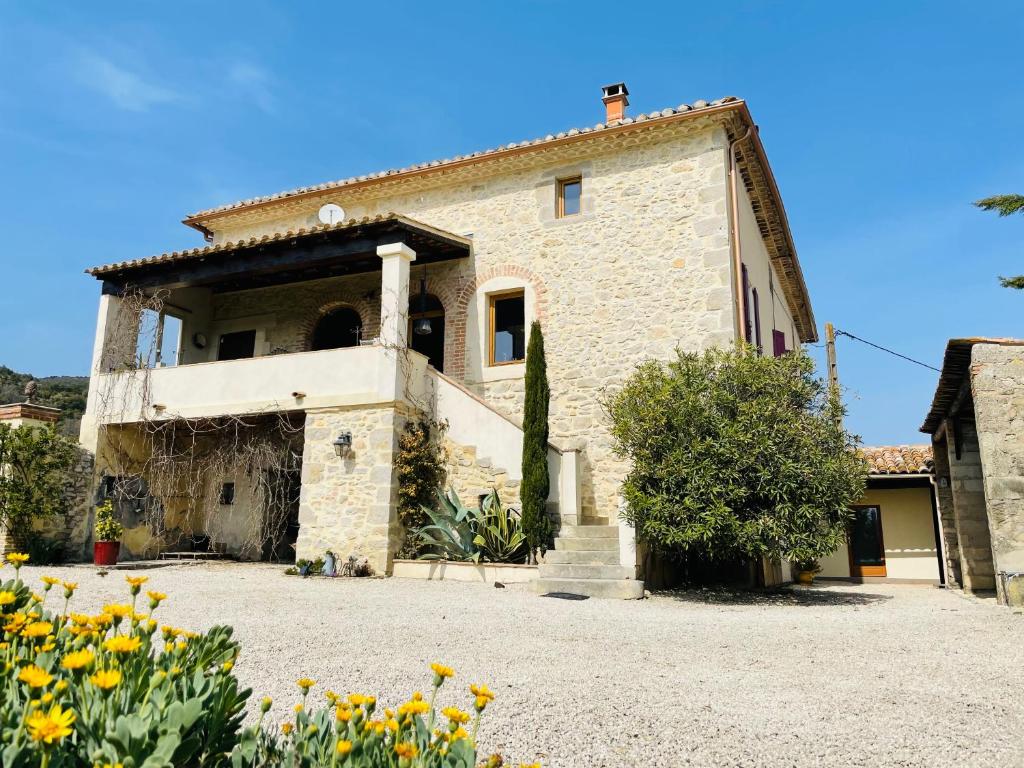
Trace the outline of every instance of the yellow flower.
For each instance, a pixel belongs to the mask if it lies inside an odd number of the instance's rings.
[[[229,661],[225,661],[221,666],[223,671],[227,673],[231,671],[233,667],[233,662]]]
[[[296,713],[300,713],[302,712],[304,708],[303,704],[299,703],[293,706],[293,708]]]
[[[442,714],[454,723],[463,724],[467,723],[470,719],[469,713],[464,712],[456,707],[449,706],[442,709]]]
[[[286,722],[281,725],[281,729],[284,735],[288,735],[292,732],[294,725],[291,723]]]
[[[78,587],[78,583],[74,582],[65,582],[61,582],[65,590],[65,597],[70,598]]]
[[[47,591],[52,587],[56,585],[62,583],[60,579],[48,576],[42,576],[41,580],[44,584]]]
[[[51,633],[53,629],[52,623],[39,621],[31,623],[25,626],[21,633],[23,637],[30,638],[36,638],[45,637]]]
[[[114,669],[108,670],[100,670],[89,677],[92,684],[104,690],[108,690],[114,688],[121,682],[122,676],[121,672]]]
[[[411,759],[417,756],[418,750],[414,744],[407,742],[402,742],[395,745],[394,749],[396,754],[401,758]]]
[[[12,604],[16,601],[17,597],[15,593],[8,590],[0,591],[0,607],[4,607]]]
[[[18,679],[33,688],[37,688],[44,687],[52,681],[53,676],[37,665],[28,665],[22,669],[18,676]]]
[[[399,705],[398,713],[401,718],[407,715],[422,715],[430,712],[430,706],[427,702],[420,700],[413,700]]]
[[[416,701],[422,701],[424,697],[423,696],[422,692],[417,691],[412,694],[411,699],[411,700]]]
[[[134,611],[131,605],[125,604],[108,604],[103,606],[103,613],[112,617],[112,618],[123,619],[132,616]]]
[[[471,684],[469,688],[471,693],[476,697],[483,697],[493,701],[494,695],[486,685],[479,685]]]
[[[42,603],[45,598],[37,593],[31,593],[30,598],[35,603]]]
[[[135,586],[140,587],[146,583],[150,578],[146,576],[135,577],[131,576],[126,576],[125,579],[128,584],[134,587]]]
[[[98,628],[103,628],[110,625],[113,621],[113,616],[110,614],[105,612],[92,617],[91,622]]]
[[[336,717],[337,721],[342,722],[350,722],[352,715],[351,710],[338,707],[336,711]]]
[[[74,711],[62,709],[59,704],[55,704],[46,714],[40,710],[32,712],[26,720],[26,724],[30,737],[37,742],[42,742],[48,745],[58,741],[72,734],[72,726],[76,718]]]
[[[452,742],[457,741],[463,739],[468,739],[469,735],[467,731],[460,725],[456,730],[451,733],[450,738]]]
[[[297,686],[302,690],[304,694],[308,693],[309,689],[315,686],[316,682],[310,678],[304,677],[297,680]]]
[[[348,699],[352,706],[359,707],[374,701],[373,697],[369,697],[358,693],[350,693]]]
[[[52,702],[54,698],[53,693],[47,692],[41,698],[41,702],[44,704],[48,704]]]
[[[72,623],[79,626],[84,626],[90,624],[90,618],[88,615],[76,613],[71,613],[69,617]]]
[[[61,679],[55,685],[55,689],[57,693],[61,693],[65,691],[69,686],[68,681]]]
[[[386,721],[386,725],[388,729],[395,733],[399,730],[399,723],[394,718],[390,718]]]
[[[336,747],[336,751],[338,755],[343,756],[348,755],[351,751],[353,746],[351,741],[347,740],[338,740]]]
[[[150,600],[150,608],[154,609],[163,601],[168,597],[165,593],[153,591],[148,591],[146,593]]]
[[[6,560],[11,563],[17,568],[22,565],[30,559],[28,554],[20,553],[11,553],[6,556]]]
[[[272,705],[272,698],[266,695],[261,702],[261,710],[264,714],[269,711]]]
[[[452,668],[434,662],[431,667],[435,674],[435,685],[439,685],[443,679],[453,677],[455,673]]]
[[[519,768],[541,768],[541,764],[538,762],[529,764],[521,763]]]
[[[141,645],[141,639],[138,637],[128,637],[121,635],[117,635],[104,641],[103,646],[105,650],[115,653],[130,653],[138,650]]]
[[[94,658],[93,652],[87,649],[84,649],[67,654],[61,662],[62,667],[69,670],[79,670],[91,664]]]

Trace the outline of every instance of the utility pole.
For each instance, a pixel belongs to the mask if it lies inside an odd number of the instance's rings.
[[[828,375],[830,391],[838,397],[839,393],[839,385],[837,367],[835,341],[835,332],[834,327],[830,322],[825,324],[825,340],[827,359]]]

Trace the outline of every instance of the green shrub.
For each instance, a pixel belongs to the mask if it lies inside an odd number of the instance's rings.
[[[413,538],[420,559],[442,559],[456,561],[511,563],[522,562],[528,553],[521,517],[514,509],[504,507],[496,490],[492,489],[477,508],[464,506],[454,489],[450,489],[447,493],[437,490],[438,509],[424,508],[424,513],[432,523],[416,530]]]
[[[435,499],[436,489],[444,486],[446,474],[445,466],[447,457],[442,445],[443,436],[448,427],[446,423],[421,419],[408,422],[399,438],[399,448],[395,461],[395,467],[398,479],[398,516],[405,532],[411,532],[428,524],[429,518],[422,509],[433,505]],[[407,536],[399,552],[400,556],[410,557],[415,555],[415,543],[412,536]]]
[[[65,491],[68,475],[76,460],[78,448],[72,439],[59,433],[54,426],[42,427],[24,426],[16,427],[0,422],[0,467],[4,468],[0,475],[0,525],[14,531],[27,531],[34,520],[66,514]]]
[[[547,376],[543,337],[539,323],[534,321],[531,326],[526,358],[524,414],[523,419],[522,478],[520,493],[522,505],[522,525],[529,546],[531,559],[535,561],[537,552],[543,553],[547,548],[553,534],[552,522],[547,512],[547,501],[550,489],[550,482],[548,466],[549,410],[550,391]]]
[[[481,513],[475,520],[474,527],[476,534],[473,541],[480,549],[485,560],[500,563],[520,563],[528,554],[528,548],[520,514],[515,510],[502,504],[496,489],[492,489],[482,502]]]
[[[656,551],[712,559],[771,557],[798,561],[828,555],[844,541],[850,506],[860,498],[865,488],[866,465],[856,452],[856,439],[841,426],[842,406],[815,375],[813,362],[801,351],[775,358],[759,357],[750,348],[738,351],[711,350],[701,354],[679,352],[671,363],[647,362],[639,366],[620,391],[606,400],[616,451],[632,464],[622,490],[626,503],[624,518],[636,528],[638,538]]]

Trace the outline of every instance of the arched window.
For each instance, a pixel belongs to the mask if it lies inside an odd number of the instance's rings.
[[[445,316],[443,305],[437,297],[430,294],[424,296],[417,294],[410,299],[409,347],[427,357],[430,364],[439,372],[444,372]]]
[[[313,332],[311,349],[315,351],[358,346],[362,330],[362,322],[359,314],[353,309],[346,307],[340,307],[324,314],[317,323]]]

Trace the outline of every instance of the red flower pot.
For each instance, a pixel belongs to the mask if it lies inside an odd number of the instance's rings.
[[[120,541],[96,541],[94,544],[94,564],[100,566],[108,566],[115,565],[118,560],[120,545]]]

